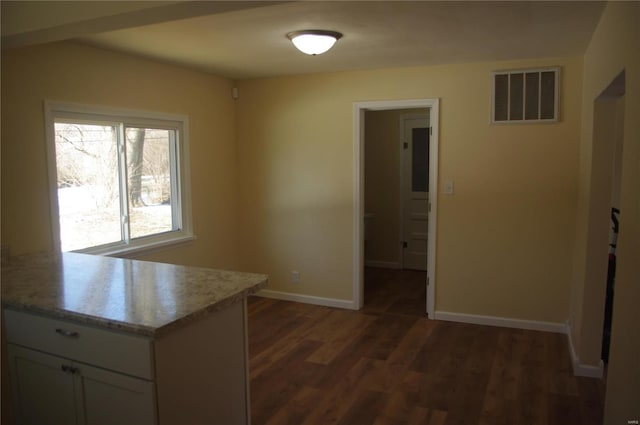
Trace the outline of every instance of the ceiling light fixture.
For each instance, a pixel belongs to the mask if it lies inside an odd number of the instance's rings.
[[[324,53],[333,47],[336,41],[342,37],[341,33],[335,31],[323,30],[301,30],[299,31],[294,31],[287,34],[287,38],[290,39],[297,49],[306,54],[315,56]]]

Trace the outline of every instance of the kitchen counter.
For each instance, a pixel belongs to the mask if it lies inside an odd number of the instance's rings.
[[[117,329],[145,336],[157,336],[237,302],[267,285],[267,275],[209,269],[74,253],[44,254],[15,257],[2,266],[2,306],[20,309],[113,329]]]
[[[11,374],[12,392],[17,424],[74,423],[89,425],[100,423],[115,423],[125,425],[250,424],[247,315],[246,297],[267,285],[267,275],[226,271],[72,253],[17,256],[2,264],[2,302],[6,340],[3,345]]]

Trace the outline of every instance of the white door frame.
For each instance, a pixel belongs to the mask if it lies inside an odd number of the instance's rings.
[[[430,108],[430,124],[432,131],[430,142],[429,188],[431,207],[429,212],[427,273],[428,279],[426,307],[428,317],[434,318],[435,308],[435,291],[436,281],[435,276],[436,250],[438,167],[439,111],[439,98],[421,99],[357,102],[353,103],[353,143],[354,171],[353,182],[354,211],[353,260],[353,304],[356,309],[361,309],[364,301],[364,188],[364,162],[365,136],[364,131],[365,111],[395,110],[400,109]]]

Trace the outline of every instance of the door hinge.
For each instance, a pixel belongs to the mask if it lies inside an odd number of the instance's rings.
[[[429,133],[431,137],[432,135],[432,127],[429,127]]]
[[[408,245],[406,241],[402,241],[402,246],[403,248],[407,248],[408,246]]]
[[[428,202],[428,212],[431,212],[431,202]]]
[[[427,278],[427,286],[429,286],[430,282],[428,275]]]
[[[405,142],[403,144],[403,149],[406,149],[404,150],[408,149],[408,144],[409,143]]]

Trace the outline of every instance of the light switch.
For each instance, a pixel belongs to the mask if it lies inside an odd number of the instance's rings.
[[[454,192],[454,182],[452,181],[445,181],[444,188],[444,194],[448,195],[452,195]]]

